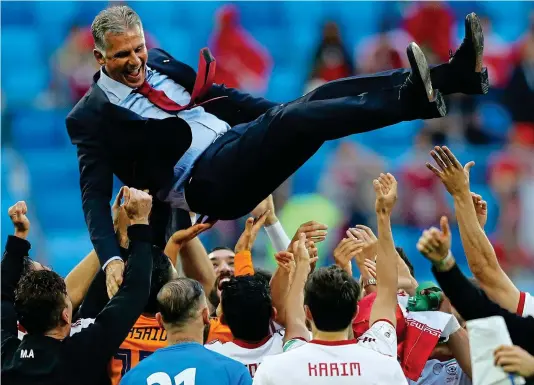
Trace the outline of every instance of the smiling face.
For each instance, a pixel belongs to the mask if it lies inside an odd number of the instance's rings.
[[[223,283],[229,281],[234,274],[234,258],[235,254],[232,250],[220,249],[209,254],[209,257],[212,263],[216,277],[215,289],[220,300],[221,290]]]
[[[99,64],[104,66],[106,72],[109,77],[131,88],[137,88],[141,86],[145,79],[146,64],[148,57],[143,31],[140,27],[135,26],[121,33],[106,32],[105,36],[106,48],[105,52],[94,49],[94,55]]]

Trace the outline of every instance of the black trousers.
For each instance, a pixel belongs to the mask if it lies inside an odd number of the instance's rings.
[[[425,118],[414,106],[399,98],[399,88],[409,74],[409,70],[401,69],[377,74],[345,78],[327,83],[297,100],[274,107],[252,122],[236,126],[212,144],[198,160],[194,167],[191,180],[185,188],[186,199],[192,211],[222,220],[235,219],[247,214],[261,201],[271,193],[309,159],[313,156],[325,141],[338,139],[350,135],[370,131],[405,121]],[[455,85],[448,81],[448,63],[433,68],[431,72],[434,88],[444,87],[443,93],[453,93]]]

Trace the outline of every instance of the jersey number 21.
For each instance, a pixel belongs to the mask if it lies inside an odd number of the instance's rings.
[[[174,377],[174,384],[170,377],[167,373],[162,372],[158,372],[151,375],[147,378],[147,385],[157,385],[155,384],[164,385],[195,385],[196,368],[189,368],[184,370],[178,374]]]

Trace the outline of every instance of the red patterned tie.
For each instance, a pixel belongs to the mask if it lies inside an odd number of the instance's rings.
[[[171,99],[166,95],[164,91],[156,90],[145,80],[141,87],[134,91],[144,96],[151,102],[156,106],[163,110],[167,112],[178,112],[186,109],[189,105],[182,106],[178,104]]]

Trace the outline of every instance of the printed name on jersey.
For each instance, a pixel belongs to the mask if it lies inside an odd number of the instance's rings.
[[[165,329],[157,327],[143,327],[139,328],[134,327],[130,331],[127,338],[140,340],[163,341],[167,341],[167,333]]]
[[[406,321],[406,325],[409,326],[416,328],[422,331],[423,332],[427,332],[432,335],[436,337],[441,337],[442,332],[443,331],[439,329],[435,329],[425,324],[413,319],[408,318],[404,321]]]
[[[330,377],[353,376],[361,376],[360,363],[354,362],[342,362],[338,363],[332,362],[328,363],[322,362],[313,364],[308,362],[308,373],[310,377]]]

